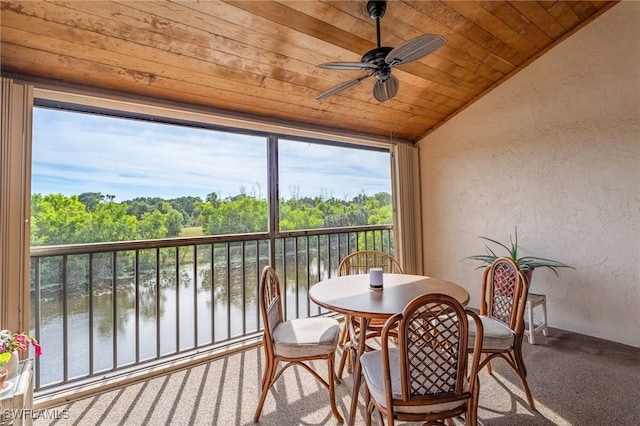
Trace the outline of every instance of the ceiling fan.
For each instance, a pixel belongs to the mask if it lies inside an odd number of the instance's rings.
[[[376,81],[373,87],[373,95],[378,101],[382,102],[392,98],[396,95],[399,87],[399,81],[390,73],[393,67],[417,60],[431,53],[446,43],[446,39],[440,35],[430,34],[425,34],[405,42],[395,48],[381,46],[380,27],[380,21],[386,10],[386,0],[380,1],[369,0],[366,7],[370,17],[376,21],[377,39],[377,47],[365,53],[360,62],[331,62],[317,65],[321,68],[339,70],[363,70],[371,73],[348,81],[330,89],[315,97],[316,101],[322,99],[348,88],[371,76],[375,76]]]

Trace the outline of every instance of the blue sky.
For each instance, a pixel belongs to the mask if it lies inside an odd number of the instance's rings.
[[[105,195],[115,195],[115,201],[119,202],[139,197],[159,197],[168,199],[191,195],[205,198],[208,193],[215,192],[222,198],[239,194],[242,188],[248,194],[265,198],[267,190],[266,161],[266,140],[262,137],[242,135],[64,111],[34,108],[32,164],[32,193],[78,195],[84,192],[99,192]],[[390,192],[389,156],[387,152],[366,151],[281,140],[279,165],[281,172],[280,188],[281,196],[288,199],[294,194],[301,196],[331,196],[342,199],[350,199],[363,191],[368,195],[380,192]]]

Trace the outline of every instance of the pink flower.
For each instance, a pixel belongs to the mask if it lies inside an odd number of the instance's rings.
[[[42,351],[41,346],[39,345],[37,340],[25,332],[15,334],[8,330],[0,330],[0,354],[5,353],[11,353],[17,350],[27,351],[29,349],[29,345],[33,345],[37,356],[41,355]]]

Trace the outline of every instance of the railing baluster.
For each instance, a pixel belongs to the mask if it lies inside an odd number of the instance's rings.
[[[161,285],[160,262],[160,248],[155,248],[155,284],[156,288],[155,297],[155,314],[156,336],[156,357],[160,357],[161,351],[161,315],[160,317],[161,309]]]
[[[175,305],[176,313],[176,319],[175,323],[176,329],[176,344],[175,348],[176,352],[179,352],[181,348],[180,343],[180,291],[179,256],[179,252],[180,248],[178,245],[174,250],[175,280],[175,289],[176,301]]]
[[[199,340],[198,339],[198,303],[197,299],[198,293],[198,246],[194,244],[193,246],[193,277],[192,281],[193,291],[193,319],[194,347],[197,348]]]
[[[89,303],[89,315],[89,341],[88,345],[89,355],[89,374],[90,376],[94,374],[94,336],[93,332],[94,326],[94,281],[93,266],[94,253],[89,253]]]
[[[118,257],[117,252],[113,252],[112,256],[113,260],[112,265],[113,265],[112,274],[112,317],[112,331],[113,353],[112,368],[115,369],[118,367],[117,356],[117,289],[117,271]]]
[[[293,255],[294,263],[293,261],[294,268],[295,286],[294,290],[295,300],[295,318],[300,318],[299,297],[299,282],[298,259],[298,237],[293,237]]]
[[[63,291],[63,322],[62,326],[63,332],[63,380],[66,381],[69,379],[68,374],[68,267],[68,256],[64,255],[62,259],[62,265],[63,275],[62,279]]]
[[[246,299],[245,272],[246,264],[245,260],[246,252],[245,241],[241,241],[241,276],[242,277],[241,281],[242,285],[241,287],[242,309],[243,314],[242,317],[242,335],[246,335]]]
[[[316,283],[320,281],[321,281],[321,260],[320,251],[321,247],[320,242],[320,235],[316,235],[316,250],[317,254],[316,259],[316,268],[317,272],[316,277]],[[321,311],[320,306],[317,306],[317,314],[320,314]]]
[[[284,316],[285,320],[291,319],[288,316],[288,308],[287,285],[287,271],[286,267],[287,243],[287,238],[282,238],[282,252],[281,257],[282,265],[282,270],[280,273],[280,285],[283,286],[282,297]]]
[[[331,271],[333,270],[332,265],[332,260],[331,239],[331,234],[330,234],[328,235],[327,236],[327,257],[328,261],[327,262],[328,272],[327,272],[329,277],[331,277]]]
[[[135,360],[136,364],[140,363],[140,271],[139,266],[140,254],[138,249],[134,251],[135,260],[134,267],[135,299]]]
[[[215,291],[215,244],[213,243],[209,246],[211,247],[210,251],[211,279],[210,287],[211,289],[211,338],[212,344],[216,342],[216,334],[215,308],[216,304]]]
[[[307,271],[307,311],[311,316],[311,300],[309,297],[309,290],[311,287],[311,248],[309,247],[311,242],[309,237],[307,234],[306,239],[306,253],[307,261],[305,267]]]
[[[228,340],[231,336],[231,320],[230,322],[231,314],[231,258],[230,243],[227,243],[226,246],[226,296],[227,305],[226,303],[227,317],[227,333],[226,337]]]
[[[256,314],[256,330],[260,330],[260,304],[258,303],[260,287],[260,278],[262,278],[262,271],[260,267],[260,241],[256,240],[256,283],[254,295],[256,296],[256,302],[255,306]]]

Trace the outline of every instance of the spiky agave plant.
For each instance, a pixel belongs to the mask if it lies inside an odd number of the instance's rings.
[[[531,270],[545,267],[550,269],[558,276],[557,268],[567,268],[576,269],[573,267],[561,262],[550,259],[534,256],[528,256],[518,257],[518,243],[517,226],[515,229],[515,238],[510,237],[510,246],[490,238],[482,236],[479,237],[503,248],[508,252],[508,257],[515,261],[519,268],[523,271]],[[474,255],[464,258],[483,262],[477,269],[489,266],[499,257],[488,245],[484,245],[488,254]]]

